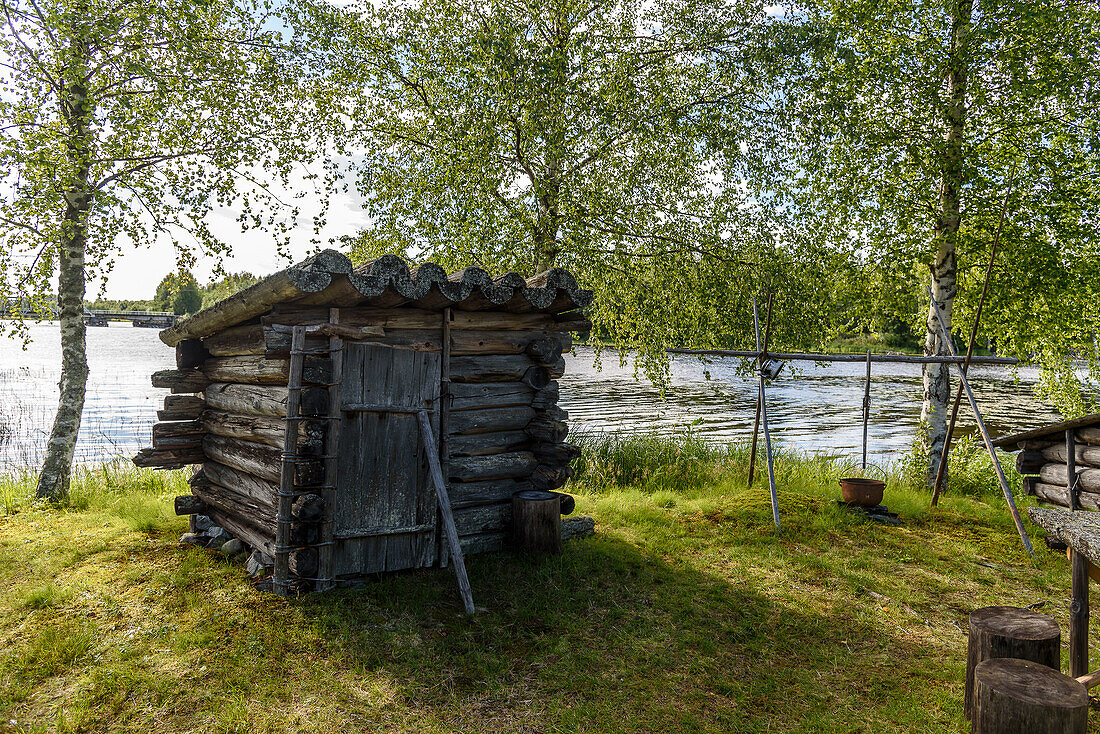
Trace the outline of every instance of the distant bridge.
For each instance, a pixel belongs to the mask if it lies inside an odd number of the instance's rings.
[[[130,321],[134,326],[154,328],[167,328],[183,317],[170,312],[158,311],[135,311],[92,309],[84,309],[84,320],[90,326],[107,326],[109,321]],[[57,318],[54,309],[49,309],[40,314],[36,314],[32,309],[16,309],[14,315],[7,309],[0,311],[0,318],[24,318],[29,319],[46,318],[50,319]]]
[[[170,312],[154,311],[89,310],[85,309],[85,319],[89,326],[106,326],[108,321],[129,321],[135,326],[155,328],[167,328],[183,317]]]

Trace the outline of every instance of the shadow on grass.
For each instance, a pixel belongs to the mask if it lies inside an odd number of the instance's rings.
[[[816,731],[847,731],[873,720],[890,721],[893,706],[921,707],[910,680],[935,663],[930,651],[867,621],[855,605],[822,611],[779,604],[748,583],[738,583],[652,556],[621,540],[607,536],[569,544],[563,556],[532,558],[509,554],[470,558],[470,575],[479,612],[472,620],[461,615],[452,573],[445,569],[383,577],[361,589],[306,597],[293,602],[319,630],[341,664],[362,673],[385,672],[416,707],[441,707],[440,715],[454,723],[496,723],[505,727],[536,698],[557,702],[541,714],[563,729],[603,722],[597,729],[754,731],[802,724]],[[905,675],[898,675],[898,661],[904,661]]]

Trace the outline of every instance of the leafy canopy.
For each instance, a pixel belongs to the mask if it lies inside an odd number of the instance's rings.
[[[289,188],[295,164],[317,158],[325,120],[312,115],[308,97],[300,93],[300,67],[280,30],[285,11],[263,0],[0,0],[0,199],[0,297],[42,299],[51,289],[66,202],[76,195],[92,198],[87,220],[87,280],[106,275],[123,245],[146,246],[161,237],[173,243],[182,267],[192,263],[197,253],[226,253],[231,245],[215,236],[206,217],[217,208],[233,208],[242,227],[266,227],[280,248],[296,224],[297,208],[271,187]],[[91,130],[90,145],[77,144],[61,113],[62,104],[77,92]]]
[[[899,318],[922,332],[927,306],[927,266],[936,250],[934,236],[945,161],[950,104],[946,79],[952,63],[960,63],[967,74],[958,259],[958,293],[954,305],[958,335],[968,335],[995,231],[1007,195],[1007,218],[978,344],[994,344],[1001,353],[1042,364],[1044,394],[1068,414],[1096,411],[1097,405],[1074,378],[1067,354],[1088,360],[1093,378],[1100,377],[1095,346],[1100,316],[1100,7],[1093,3],[1009,0],[984,0],[972,3],[972,18],[963,42],[952,47],[951,24],[967,0],[907,2],[813,0],[788,8],[782,34],[786,64],[778,78],[785,131],[776,138],[776,165],[754,181],[788,216],[789,237],[847,251],[864,282],[850,309],[853,323],[868,325]]]
[[[788,332],[795,338],[821,338],[831,314],[832,289],[818,287],[831,261],[829,253],[793,251],[778,242],[773,212],[758,205],[743,184],[769,115],[758,67],[765,57],[769,21],[759,2],[654,3],[637,0],[539,0],[485,4],[460,0],[363,5],[345,12],[317,6],[305,30],[326,43],[316,65],[332,101],[350,121],[350,141],[361,148],[363,163],[360,187],[373,224],[352,242],[354,255],[362,260],[395,250],[414,260],[434,260],[454,269],[473,264],[497,272],[513,269],[529,275],[552,266],[567,267],[598,294],[592,315],[599,336],[640,350],[650,376],[662,377],[667,345],[707,346],[745,340],[750,333],[750,294],[782,286],[801,308],[789,310]]]

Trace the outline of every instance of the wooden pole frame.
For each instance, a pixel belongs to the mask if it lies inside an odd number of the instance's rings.
[[[863,363],[866,359],[865,353],[848,354],[806,353],[802,352],[768,352],[766,356],[783,361],[841,362]],[[931,356],[898,354],[881,354],[871,353],[871,362],[876,363],[935,364],[961,364],[965,361],[963,357],[938,355]],[[723,356],[756,359],[760,359],[763,355],[762,350],[682,349],[670,349],[667,353],[674,354],[709,356]],[[1019,360],[1014,358],[976,355],[971,358],[971,364],[997,365],[1012,366],[1019,364]]]
[[[767,413],[764,375],[762,367],[758,372],[758,397],[765,441],[765,445],[771,504],[774,522],[777,530],[782,530],[781,524],[774,473],[773,457]],[[754,296],[753,305],[754,326],[757,348],[760,349],[760,331],[756,300]]]
[[[980,321],[986,299],[1004,222],[1006,216],[1009,197],[1011,193],[1015,177],[1015,166],[1012,173],[992,245],[983,285],[971,332],[965,359],[961,369],[964,375],[973,361],[973,352]],[[947,433],[945,439],[937,472],[933,485],[932,506],[936,506],[943,487],[952,439],[962,398],[963,389],[961,381],[957,389]]]
[[[747,486],[751,489],[754,479],[755,462],[757,451],[762,404],[758,394],[751,446],[747,482]],[[757,365],[759,371],[763,366],[763,360],[766,359],[770,336],[772,321],[772,313],[774,298],[774,293],[769,296],[767,319],[762,352],[757,356]],[[757,323],[757,349],[760,350],[760,343]],[[754,298],[754,320],[756,306]]]
[[[960,370],[960,381],[965,390],[985,445],[993,463],[1007,503],[1023,544],[1029,556],[1034,556],[1034,552],[1029,538],[1024,527],[1009,486],[998,458],[973,392],[966,377],[966,373]],[[927,290],[933,310],[936,315],[946,346],[952,356],[957,356],[951,337],[950,332],[943,317],[939,303],[935,299],[930,285]]]
[[[866,469],[867,464],[868,444],[868,436],[870,405],[871,362],[871,353],[868,349],[867,354],[865,388],[863,402],[863,416],[862,469]]]

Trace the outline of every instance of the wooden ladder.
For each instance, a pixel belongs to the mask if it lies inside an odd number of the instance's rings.
[[[293,326],[291,336],[285,440],[281,461],[276,520],[275,557],[273,584],[274,593],[286,596],[290,591],[289,566],[290,553],[315,546],[318,552],[316,577],[301,579],[315,582],[317,591],[325,591],[335,587],[334,558],[334,514],[336,494],[337,457],[341,419],[340,396],[342,373],[343,341],[339,336],[330,335],[326,350],[305,350],[305,337],[309,329],[305,326]],[[320,486],[296,487],[297,464],[318,458],[300,456],[297,451],[298,423],[303,420],[325,419],[328,423],[323,454],[324,478]],[[331,373],[328,385],[328,413],[322,417],[301,415],[301,394],[303,387],[304,356],[308,354],[329,354]],[[323,513],[320,523],[319,541],[312,544],[291,545],[292,508],[295,499],[307,494],[319,494],[323,501]],[[339,324],[339,309],[330,308],[329,324]]]

